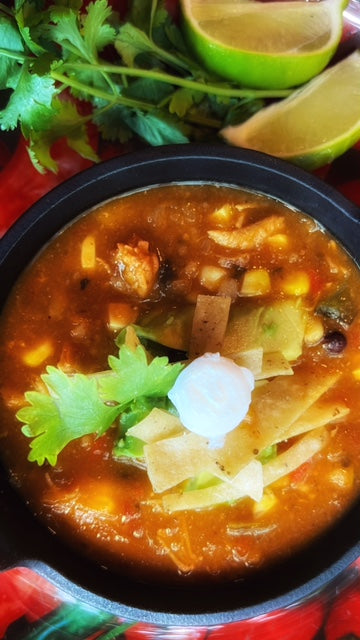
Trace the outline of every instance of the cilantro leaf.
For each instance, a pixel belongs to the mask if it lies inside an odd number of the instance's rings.
[[[148,397],[164,397],[172,387],[183,366],[181,363],[169,364],[168,357],[156,357],[148,364],[146,350],[140,345],[134,350],[123,344],[119,351],[119,357],[109,356],[109,366],[116,375],[106,375],[98,379],[101,397],[106,401],[116,401],[122,408],[135,399],[143,396]]]
[[[0,15],[0,47],[7,50],[11,53],[16,54],[18,53],[22,55],[24,52],[24,46],[20,35],[15,23]],[[0,89],[15,88],[18,82],[18,78],[21,72],[20,59],[0,54]]]
[[[61,101],[57,98],[55,98],[52,105],[57,107],[50,126],[43,131],[32,131],[32,133],[29,149],[34,164],[39,163],[40,167],[48,169],[54,172],[58,170],[58,165],[51,155],[50,151],[54,142],[61,137],[65,137],[70,148],[74,149],[80,156],[97,162],[98,157],[91,146],[88,139],[88,134],[85,120],[81,118],[74,103],[67,101]]]
[[[162,116],[155,111],[152,113],[144,113],[139,110],[124,110],[122,113],[123,120],[131,130],[148,143],[153,146],[157,146],[169,144],[179,144],[186,143],[190,140],[186,134],[185,126],[169,114],[162,114]]]
[[[180,118],[184,117],[185,115],[190,109],[194,104],[198,104],[203,100],[204,94],[197,92],[191,91],[185,88],[181,88],[174,92],[171,98],[169,105],[169,109],[170,113],[174,113]]]
[[[71,94],[73,98],[87,101],[92,108],[87,118],[99,126],[100,134],[108,139],[124,141],[137,136],[150,145],[182,144],[192,140],[213,140],[223,126],[243,121],[264,105],[263,99],[286,97],[291,90],[258,90],[245,88],[219,78],[205,69],[187,48],[181,28],[171,16],[164,0],[129,0],[125,21],[121,21],[110,0],[94,0],[85,4],[83,0],[15,0],[11,8],[0,2],[0,90],[7,90],[0,115],[0,127],[5,130],[19,126],[28,143],[33,162],[40,171],[46,168],[56,171],[57,167],[51,157],[51,145],[55,140],[66,136],[69,144],[80,154],[97,160],[90,150],[83,118],[79,118],[79,126],[70,128],[56,98]]]
[[[125,456],[131,458],[139,458],[143,457],[144,453],[143,451],[144,443],[143,441],[133,436],[127,436],[124,438],[120,439],[114,448],[113,455],[120,458]]]
[[[40,8],[36,3],[24,1],[20,3],[16,3],[16,9],[15,16],[21,35],[29,50],[36,55],[40,55],[44,53],[44,48],[40,42],[36,38],[37,27],[44,19],[43,11],[45,11],[44,6]]]
[[[155,408],[161,408],[167,411],[172,412],[176,411],[170,400],[167,396],[161,397],[146,397],[142,396],[133,400],[121,414],[120,418],[120,422],[123,432],[125,432],[130,428],[142,420]]]
[[[43,128],[49,120],[51,121],[54,113],[52,100],[57,91],[54,80],[51,77],[34,75],[29,72],[28,67],[24,65],[21,72],[18,83],[9,100],[8,104],[0,113],[0,123],[2,130],[15,129],[20,121],[26,136],[30,131]]]
[[[92,433],[103,434],[111,425],[117,417],[118,411],[117,406],[108,406],[101,401],[98,395],[96,379],[80,374],[69,376],[57,368],[49,366],[42,379],[51,395],[33,391],[26,392],[25,396],[30,405],[18,410],[17,417],[20,421],[26,423],[21,432],[33,439],[30,445],[31,451],[29,455],[29,461],[35,461],[41,466],[47,458],[50,465],[55,465],[58,455],[67,444],[73,440]]]
[[[62,371],[53,366],[47,367],[46,373],[41,376],[46,388],[47,392],[29,391],[24,395],[28,404],[19,410],[16,415],[17,419],[24,424],[21,432],[32,440],[28,459],[41,465],[47,460],[51,465],[55,465],[59,454],[69,442],[89,434],[103,435],[120,416],[120,421],[125,430],[145,417],[155,405],[163,407],[171,404],[167,396],[183,366],[179,363],[171,365],[166,357],[156,357],[148,364],[146,350],[140,345],[135,351],[122,344],[118,357],[109,356],[110,371],[92,376],[81,374],[67,375]]]
[[[103,102],[98,101],[99,108],[94,110],[93,119],[104,139],[113,141],[118,140],[122,143],[129,141],[133,137],[133,132],[123,120],[122,116],[124,112],[124,107],[120,105],[115,105],[106,109],[102,109]]]
[[[107,0],[97,0],[89,5],[88,10],[83,21],[84,39],[88,51],[93,59],[97,59],[97,53],[101,51],[107,46],[114,43],[116,33],[115,29],[109,24],[107,22],[112,13],[111,7],[107,5]]]
[[[164,49],[156,45],[154,41],[145,33],[130,23],[128,22],[121,26],[115,41],[115,46],[118,52],[121,56],[125,64],[130,67],[135,67],[138,57],[143,54],[149,54],[159,61],[169,64],[177,69],[185,69],[187,66],[181,59]]]
[[[65,50],[69,52],[77,55],[91,62],[97,61],[98,57],[98,52],[102,51],[104,47],[114,42],[116,33],[113,27],[107,23],[112,11],[106,0],[96,0],[88,6],[87,12],[81,20],[79,16],[70,9],[67,12],[63,6],[62,9],[54,8],[51,13],[51,17],[56,26],[52,28],[52,35],[55,42],[64,46]]]

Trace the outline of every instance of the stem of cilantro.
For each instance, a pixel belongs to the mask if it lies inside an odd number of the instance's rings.
[[[30,57],[26,55],[19,52],[11,51],[7,49],[1,48],[0,49],[0,56],[5,56],[12,59],[16,60],[20,62],[24,62],[27,60],[31,59]]]
[[[153,103],[148,103],[118,95],[112,95],[104,91],[83,84],[76,80],[73,80],[56,72],[52,72],[51,76],[56,80],[63,83],[64,87],[69,86],[80,91],[83,91],[112,104],[119,104],[136,109],[140,109],[144,111],[153,111],[155,107]],[[210,128],[217,129],[221,126],[221,122],[213,118],[204,117],[194,114],[188,113],[185,118],[188,122]],[[92,116],[88,116],[82,119],[83,122],[90,120]],[[110,106],[106,106],[98,112],[106,111]]]
[[[117,65],[99,64],[94,65],[87,63],[75,63],[67,62],[62,65],[63,70],[71,69],[95,71],[106,73],[142,78],[146,78],[188,89],[206,94],[210,94],[223,97],[234,98],[281,98],[286,97],[291,94],[291,90],[284,89],[280,90],[266,90],[243,88],[240,89],[215,85],[211,85],[194,80],[183,78],[164,72],[138,68],[131,68]],[[63,82],[68,76],[61,76]],[[54,73],[50,74],[55,78]],[[90,86],[88,91],[91,92]]]
[[[132,77],[142,78],[146,78],[203,93],[221,97],[234,98],[284,98],[291,94],[291,90],[284,89],[280,90],[265,90],[244,88],[226,87],[213,84],[212,85],[194,80],[183,78],[164,72],[138,68],[132,68],[124,66],[99,63],[95,64],[79,62],[67,62],[60,65],[63,70],[79,70],[96,71],[102,74],[113,74]],[[51,71],[50,74],[52,78],[61,82],[65,85],[73,87],[99,98],[116,102],[120,102],[126,106],[137,106],[145,109],[150,108],[146,103],[141,103],[122,97],[119,101],[119,95],[112,96],[89,85],[85,85],[55,71]],[[26,55],[0,48],[0,54],[22,62],[30,58]],[[151,108],[155,106],[151,104]]]
[[[71,87],[79,91],[113,104],[120,104],[128,107],[140,109],[147,111],[154,109],[155,105],[133,99],[117,94],[112,94],[97,88],[82,83],[75,79],[70,78],[67,76],[54,71],[52,71],[50,75],[55,80],[60,82],[65,86]]]

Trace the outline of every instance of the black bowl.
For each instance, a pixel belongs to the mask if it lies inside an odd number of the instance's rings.
[[[360,555],[360,501],[326,534],[289,560],[255,576],[231,584],[198,589],[144,585],[105,570],[80,556],[63,544],[32,515],[21,498],[11,486],[5,469],[0,469],[0,570],[21,565],[33,569],[71,595],[89,604],[127,619],[167,625],[213,625],[246,619],[287,606],[313,595],[334,580]],[[98,165],[70,179],[44,197],[22,216],[0,242],[0,309],[4,303],[16,279],[38,251],[60,229],[75,217],[101,201],[123,193],[153,185],[183,182],[214,182],[243,187],[270,195],[315,218],[339,241],[356,262],[360,263],[360,210],[327,185],[305,172],[276,159],[259,153],[222,146],[186,145],[147,150],[123,156]]]

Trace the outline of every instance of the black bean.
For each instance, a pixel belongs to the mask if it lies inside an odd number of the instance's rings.
[[[347,340],[345,335],[339,331],[336,330],[329,332],[324,336],[323,343],[325,349],[327,350],[329,354],[333,355],[337,355],[343,352],[347,344]]]

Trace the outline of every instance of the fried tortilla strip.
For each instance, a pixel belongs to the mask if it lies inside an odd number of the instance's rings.
[[[241,366],[248,368],[253,374],[256,380],[258,377],[261,373],[263,365],[263,358],[264,356],[263,349],[260,347],[244,351],[238,354],[234,359],[235,363]]]
[[[321,399],[316,402],[293,423],[290,426],[288,430],[284,435],[282,439],[288,439],[326,425],[331,424],[340,420],[348,414],[350,410],[346,405],[342,403],[326,402]]]
[[[214,475],[220,474],[221,478],[225,478],[221,468],[217,466],[216,458],[212,459],[209,455],[209,448],[206,439],[198,435],[191,432],[187,432],[182,435],[157,441],[144,446],[144,457],[148,475],[154,491],[160,493],[173,487],[190,478],[195,477],[204,471],[208,471]]]
[[[218,468],[222,470],[227,478],[231,480],[253,457],[268,447],[286,438],[292,424],[327,391],[335,384],[340,374],[324,371],[320,377],[317,372],[298,371],[292,376],[280,376],[255,390],[249,414],[241,424],[226,436],[224,446],[220,449],[209,450],[209,456],[213,458]]]
[[[264,353],[263,357],[262,368],[260,372],[254,376],[256,380],[261,380],[278,376],[283,375],[293,375],[293,370],[288,361],[283,355],[282,353],[277,351],[278,352],[272,352]]]
[[[265,353],[280,351],[288,361],[294,361],[301,355],[307,318],[307,312],[300,301],[289,300],[285,299],[276,302],[269,306],[263,307],[253,303],[245,303],[240,306],[233,306],[229,316],[229,320],[222,348],[222,355],[235,359],[242,352],[251,349],[262,347]]]
[[[330,437],[328,432],[324,427],[313,431],[305,435],[287,450],[263,466],[264,487],[267,486],[296,469],[306,462],[325,447]]]
[[[146,443],[152,443],[161,440],[179,435],[185,432],[184,428],[178,417],[164,410],[155,407],[143,420],[127,430],[126,435],[135,437]]]
[[[222,296],[198,295],[193,321],[189,352],[189,357],[194,358],[202,355],[207,352],[214,353],[220,352],[223,342],[228,322],[231,300],[231,296]]]
[[[256,501],[261,500],[263,492],[263,469],[261,463],[253,459],[249,464],[244,467],[230,483],[223,482],[219,484],[209,487],[181,493],[174,493],[163,496],[162,500],[162,504],[165,510],[170,512],[191,509],[202,509],[214,506],[214,505],[238,500],[247,496]]]

